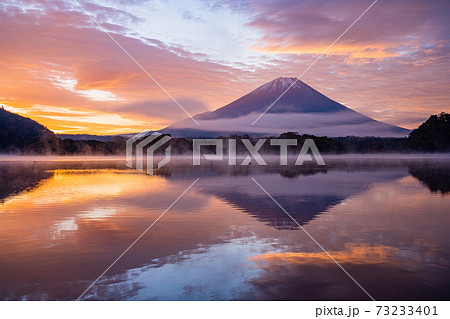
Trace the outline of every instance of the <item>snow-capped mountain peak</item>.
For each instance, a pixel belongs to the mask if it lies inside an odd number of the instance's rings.
[[[252,134],[274,136],[286,132],[297,132],[301,134],[312,134],[320,136],[345,136],[349,135],[362,136],[404,136],[408,134],[409,130],[379,122],[353,110],[327,97],[303,82],[294,78],[279,77],[265,84],[236,100],[214,111],[195,115],[196,120],[200,123],[200,126],[193,125],[193,121],[189,119],[176,123],[161,131],[176,136],[202,137],[225,136],[231,134]],[[262,113],[266,114],[255,125],[251,125]]]
[[[274,93],[274,92],[283,93],[286,89],[304,88],[308,86],[300,80],[297,80],[297,78],[289,77],[279,77],[259,87],[250,93],[251,94]]]

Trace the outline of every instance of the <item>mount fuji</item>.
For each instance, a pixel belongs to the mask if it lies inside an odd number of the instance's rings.
[[[272,136],[287,132],[297,132],[301,134],[308,134],[332,137],[351,136],[405,137],[410,130],[377,121],[353,110],[327,97],[296,78],[288,78],[280,77],[259,87],[251,92],[225,106],[214,111],[198,114],[194,116],[199,125],[195,124],[193,120],[189,118],[174,124],[160,131],[178,137],[210,137],[225,136],[233,134],[247,134],[255,136]],[[289,89],[253,126],[252,124],[267,108],[283,94],[289,87]]]

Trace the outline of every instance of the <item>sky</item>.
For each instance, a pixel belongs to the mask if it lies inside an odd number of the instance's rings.
[[[187,116],[155,82],[152,77],[192,115],[221,107],[277,77],[297,77],[340,36],[373,1],[360,0],[254,1],[227,1],[193,0],[188,1],[122,0],[77,0],[81,5],[101,26],[103,30],[72,0],[2,0],[0,8],[0,103],[8,110],[32,118],[57,133],[82,134],[116,134],[161,129]],[[411,129],[415,128],[432,114],[450,111],[450,0],[378,0],[376,4],[300,79],[327,96],[348,107],[377,120]],[[149,76],[119,47],[117,42],[147,71]]]

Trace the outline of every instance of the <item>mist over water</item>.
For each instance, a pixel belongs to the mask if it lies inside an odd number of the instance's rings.
[[[85,295],[83,299],[106,300],[364,300],[369,298],[346,275],[250,178],[256,179],[376,300],[447,300],[450,296],[450,256],[449,252],[450,158],[446,155],[376,155],[324,156],[326,167],[310,163],[300,166],[278,166],[275,159],[266,166],[229,166],[211,161],[194,167],[189,157],[179,157],[151,176],[126,167],[124,158],[38,158],[2,157],[0,164],[0,298],[4,300],[74,300],[197,178],[201,178],[109,272]]]

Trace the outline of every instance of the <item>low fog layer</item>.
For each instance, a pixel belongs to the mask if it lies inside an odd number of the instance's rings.
[[[204,120],[198,120],[200,125],[197,126],[190,118],[175,124],[161,131],[165,133],[170,133],[176,136],[210,136],[216,134],[206,134],[206,132],[221,134],[249,133],[267,135],[278,135],[282,133],[292,131],[301,134],[310,134],[318,136],[326,136],[333,137],[354,135],[352,136],[401,137],[408,136],[409,130],[376,121],[350,110],[345,110],[340,112],[300,113],[266,113],[254,126],[250,125],[258,118],[261,113],[251,113],[247,115],[235,118],[231,118]]]

